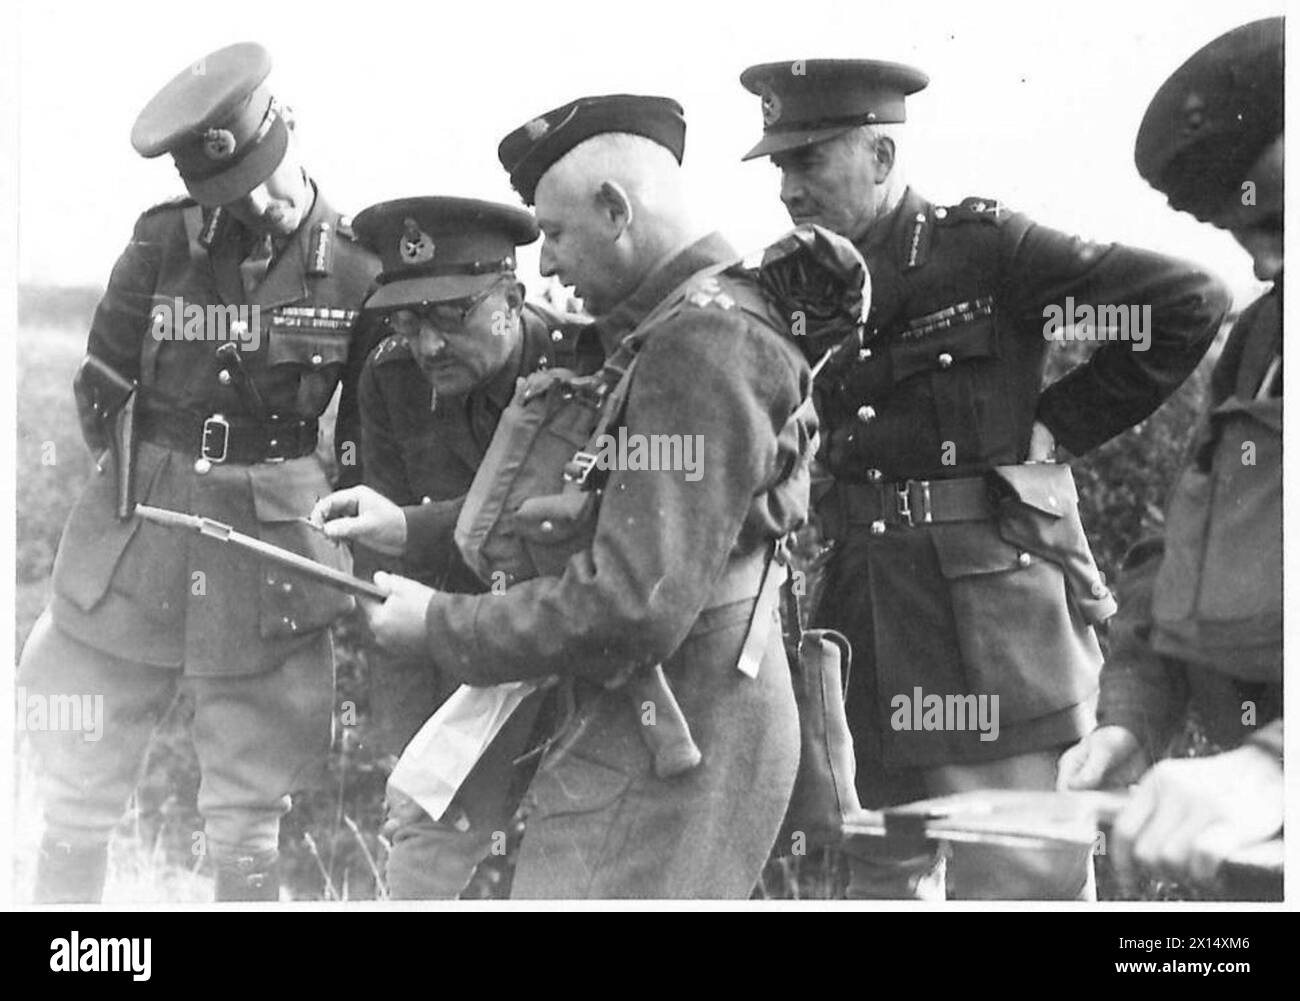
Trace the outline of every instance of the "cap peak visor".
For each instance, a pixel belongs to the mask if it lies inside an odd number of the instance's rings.
[[[787,132],[772,132],[765,134],[757,144],[740,159],[744,161],[777,154],[815,145],[848,133],[860,125],[851,124],[808,130],[795,130]]]
[[[379,287],[364,303],[363,309],[367,311],[388,311],[406,307],[416,307],[423,303],[447,302],[469,298],[479,295],[508,276],[503,271],[478,275],[450,275],[417,277],[397,279]]]

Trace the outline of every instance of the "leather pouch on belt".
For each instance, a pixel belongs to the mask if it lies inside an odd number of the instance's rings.
[[[1036,463],[995,467],[989,474],[991,490],[998,501],[998,528],[1002,538],[1016,547],[1057,565],[1063,572],[1071,599],[1085,620],[1095,626],[1116,613],[1118,607],[1096,564],[1079,516],[1077,491],[1070,466],[1056,463]]]

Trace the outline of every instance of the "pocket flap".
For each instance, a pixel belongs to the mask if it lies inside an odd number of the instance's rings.
[[[529,498],[521,503],[514,516],[513,523],[517,533],[530,542],[559,542],[573,538],[578,532],[592,523],[591,509],[598,495],[591,491],[577,491]]]
[[[349,352],[350,338],[347,334],[309,328],[283,328],[273,323],[267,341],[266,364],[270,366],[281,364],[295,364],[310,368],[316,368],[331,364],[345,364]]]
[[[259,523],[271,523],[295,521],[309,513],[311,497],[323,497],[330,492],[322,469],[310,455],[305,460],[291,460],[280,463],[255,464],[247,467],[255,515]]]
[[[1007,571],[1020,567],[1021,550],[1005,541],[992,521],[973,521],[953,524],[938,524],[930,527],[930,534],[943,576],[948,579]]]
[[[1001,492],[1048,516],[1059,518],[1077,506],[1078,496],[1071,468],[1067,464],[1051,463],[1030,463],[1017,465],[998,466],[993,469],[993,477],[1005,488]]]
[[[894,381],[899,382],[921,372],[946,369],[957,363],[996,356],[993,320],[989,316],[978,320],[934,331],[924,328],[904,330],[899,339],[891,348]],[[914,319],[913,326],[920,321]]]

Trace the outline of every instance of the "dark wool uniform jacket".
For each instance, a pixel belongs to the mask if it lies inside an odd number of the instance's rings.
[[[1209,402],[1192,444],[1190,461],[1169,498],[1165,539],[1145,542],[1130,552],[1119,587],[1124,603],[1112,627],[1112,647],[1101,677],[1098,723],[1122,725],[1137,735],[1153,758],[1161,757],[1189,709],[1195,711],[1208,737],[1221,748],[1256,739],[1280,754],[1282,699],[1282,405],[1280,363],[1282,348],[1282,297],[1280,283],[1241,314],[1211,377]]]
[[[159,339],[151,330],[154,305],[255,306],[260,309],[260,345],[239,355],[268,412],[294,420],[323,414],[341,379],[355,381],[361,360],[352,351],[359,307],[378,269],[378,259],[353,241],[348,223],[317,193],[310,215],[278,251],[267,275],[250,299],[245,293],[238,266],[248,252],[249,237],[226,213],[206,211],[187,199],[160,205],[139,217],[130,243],[115,266],[89,333],[88,350],[128,376],[171,397],[165,404],[145,395],[139,406],[158,410],[164,422],[176,407],[194,415],[252,416],[252,406],[236,387],[220,381],[216,339]],[[280,572],[215,541],[133,519],[120,523],[115,516],[114,476],[93,477],[69,518],[55,563],[53,615],[58,626],[89,645],[128,660],[204,675],[237,675],[265,671],[352,606],[349,596]],[[213,519],[341,569],[350,565],[346,552],[298,521],[330,487],[316,455],[251,465],[215,464],[206,474],[195,471],[196,456],[142,440],[136,470],[136,500]],[[87,399],[77,399],[84,429],[93,450],[103,446]]]
[[[989,200],[970,198],[955,206],[936,206],[909,188],[899,207],[859,244],[872,275],[873,297],[863,348],[819,377],[817,400],[823,427],[823,460],[838,485],[980,477],[996,466],[1024,463],[1034,419],[1042,421],[1065,449],[1080,455],[1145,418],[1191,373],[1213,339],[1229,301],[1222,285],[1202,270],[1158,254],[1118,245],[1096,245],[1043,227]],[[847,632],[856,658],[848,709],[856,734],[859,768],[921,766],[1001,758],[1075,739],[1090,725],[1084,708],[1095,692],[1101,654],[1090,626],[1114,610],[1111,596],[1096,574],[1067,573],[990,518],[945,524],[891,525],[882,534],[870,534],[865,523],[846,531],[839,485],[820,506],[829,531],[843,540],[830,565],[820,623]],[[1072,307],[1149,307],[1149,349],[1136,351],[1134,340],[1102,342],[1085,363],[1043,389],[1052,310]],[[998,739],[982,742],[976,732],[896,730],[889,724],[895,696],[914,698],[917,686],[925,696],[997,695],[1001,729]],[[1025,500],[1049,520],[1075,506],[1072,488]]]

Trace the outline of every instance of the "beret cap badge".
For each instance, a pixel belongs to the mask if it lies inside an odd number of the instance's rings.
[[[524,125],[524,129],[529,139],[535,142],[544,136],[550,129],[550,123],[543,117],[539,117],[529,121]]]
[[[212,160],[217,161],[228,159],[236,151],[236,139],[230,130],[222,128],[209,128],[203,135],[203,146],[205,154]]]
[[[426,263],[433,259],[435,252],[435,244],[428,234],[422,231],[414,219],[408,217],[404,221],[404,232],[400,242],[400,255],[403,261],[410,265]]]

